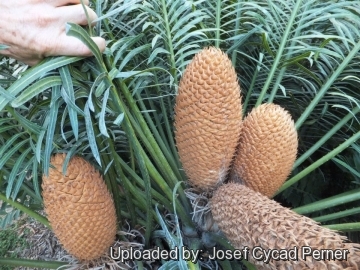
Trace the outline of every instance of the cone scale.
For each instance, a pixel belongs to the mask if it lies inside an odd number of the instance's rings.
[[[71,254],[81,260],[90,260],[98,258],[107,251],[115,239],[116,231],[116,216],[115,209],[112,198],[100,174],[87,161],[80,157],[74,157],[70,160],[67,168],[66,175],[62,175],[63,165],[66,155],[64,154],[56,154],[51,159],[51,163],[55,168],[50,167],[48,176],[43,175],[43,181],[42,185],[45,210],[52,228],[56,236],[65,249]]]

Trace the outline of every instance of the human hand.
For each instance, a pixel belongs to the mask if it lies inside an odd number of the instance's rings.
[[[75,23],[81,25],[87,25],[87,20],[86,15],[80,0],[0,0],[0,44],[11,46],[4,50],[0,50],[0,54],[9,56],[30,65],[35,65],[43,58],[49,56],[65,55],[70,56],[92,56],[91,51],[79,39],[66,35],[65,31],[67,22]],[[96,13],[88,7],[90,0],[83,0],[91,22],[97,18]],[[101,52],[105,50],[105,40],[100,37],[91,37],[98,46]]]

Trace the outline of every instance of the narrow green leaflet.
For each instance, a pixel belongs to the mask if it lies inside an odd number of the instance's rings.
[[[360,49],[360,40],[349,53],[346,57],[337,68],[331,75],[328,79],[321,87],[317,94],[312,100],[311,102],[305,110],[297,120],[295,124],[297,129],[299,129],[323,97],[327,91],[334,82],[348,65],[350,61],[354,58],[359,51]]]
[[[117,117],[113,123],[116,125],[120,126],[123,121],[125,115],[124,113],[120,113]]]
[[[62,171],[65,176],[68,166],[68,164],[71,158],[76,152],[76,151],[83,141],[85,141],[85,139],[81,139],[77,141],[77,143],[72,146],[70,150],[67,151],[66,157],[64,161]]]
[[[10,212],[9,213],[5,212],[5,218],[1,219],[0,217],[0,228],[4,229],[11,225],[15,219],[16,221],[19,217],[21,212],[20,210],[14,210]],[[0,258],[0,264],[3,259]]]
[[[60,76],[49,76],[33,84],[29,87],[24,90],[16,99],[11,102],[11,106],[15,108],[19,107],[32,98],[36,96],[42,92],[52,87],[57,86],[62,84],[62,80],[61,80]]]
[[[10,130],[13,130],[15,126],[9,126],[11,125],[7,126],[4,126],[0,127],[0,133]]]
[[[37,135],[39,134],[42,128],[37,124],[29,120],[24,117],[19,113],[16,110],[12,110],[11,112],[12,114],[22,127],[31,132],[32,132]],[[12,109],[7,106],[7,107],[9,111]]]
[[[23,173],[25,172],[24,168],[21,168],[21,166],[23,164],[24,160],[29,153],[29,152],[33,149],[29,148],[24,152],[22,153],[20,157],[16,160],[15,164],[9,176],[8,184],[6,188],[6,197],[9,198],[12,191],[15,180],[20,181],[19,177],[21,173]],[[17,191],[12,194],[12,199],[15,200],[17,195]],[[21,169],[24,170],[21,172]]]
[[[155,208],[155,209],[159,222],[160,225],[164,234],[165,239],[168,244],[170,248],[170,249],[174,249],[178,244],[176,240],[173,235],[172,235],[168,229],[166,224],[158,209],[157,205]]]
[[[30,69],[19,79],[14,82],[7,90],[8,94],[14,96],[21,92],[33,82],[45,74],[49,71],[74,62],[78,61],[82,59],[81,57],[67,57],[63,56],[65,57],[60,57],[50,58],[46,60],[40,64]],[[0,95],[0,111],[4,109],[8,102],[8,100]]]
[[[116,76],[114,77],[117,78],[122,78],[126,79],[131,77],[134,76],[153,76],[153,74],[149,72],[143,71],[129,71],[127,72],[118,72]]]
[[[128,63],[131,60],[135,57],[135,55],[139,54],[144,51],[152,47],[151,46],[150,44],[146,44],[135,48],[128,53],[121,62],[121,63],[118,70],[121,71]]]
[[[42,143],[45,136],[46,132],[49,122],[49,117],[47,116],[45,120],[43,125],[43,129],[38,136],[38,138],[36,144],[36,151],[35,153],[36,159],[40,164],[41,159],[41,155]]]
[[[355,175],[360,178],[360,172],[359,172],[354,168],[350,165],[343,161],[337,158],[335,158],[331,159],[337,163],[342,166],[349,171],[354,175]]]
[[[32,180],[34,188],[34,190],[36,194],[39,198],[43,198],[41,196],[39,185],[38,176],[38,164],[36,158],[33,158],[32,160],[33,165],[32,170]]]
[[[57,86],[52,89],[52,97],[49,115],[48,114],[49,122],[47,129],[45,143],[44,157],[43,166],[43,171],[45,175],[48,175],[49,165],[50,165],[50,161],[53,145],[53,140],[57,121],[57,117],[59,106],[60,103],[58,99],[60,91],[60,86]]]
[[[101,166],[100,154],[99,153],[97,145],[94,131],[93,126],[91,119],[91,115],[90,113],[89,106],[88,102],[87,102],[84,109],[85,117],[85,121],[88,139],[89,139],[89,144],[91,149],[94,156],[94,157],[100,166]]]
[[[6,142],[6,144],[1,147],[0,148],[0,163],[4,162],[4,163],[5,165],[6,160],[4,161],[4,156],[8,148],[10,148],[20,136],[24,135],[26,133],[19,133],[15,135],[11,137],[11,139]],[[1,165],[0,168],[2,167]]]
[[[141,7],[141,5],[136,3],[141,2],[139,0],[135,0],[131,1],[116,1],[116,3],[112,4],[114,8],[115,7],[117,2],[120,6],[110,11],[104,15],[93,21],[96,22],[97,22],[108,18],[116,14],[119,14],[123,12],[127,9],[132,9],[130,10],[136,9]]]
[[[68,66],[65,66],[60,68],[60,74],[63,84],[63,88],[62,88],[67,95],[69,103],[71,104],[68,108],[71,126],[76,140],[78,140],[78,126],[77,111],[74,109],[75,101],[74,89],[72,80],[70,72]]]
[[[9,101],[11,101],[15,99],[15,96],[14,96],[9,93],[3,88],[0,86],[0,96],[8,100]]]
[[[101,134],[109,138],[109,135],[107,131],[105,117],[106,107],[109,96],[109,87],[105,92],[103,99],[103,101],[101,111],[99,117],[99,127]]]
[[[147,62],[147,64],[150,64],[155,58],[155,56],[156,58],[158,54],[169,54],[169,52],[163,48],[159,47],[155,49],[151,54]]]
[[[99,96],[103,95],[104,91],[105,91],[106,87],[105,81],[102,81],[98,86],[95,91],[95,96],[97,97],[101,97]],[[94,111],[93,109],[92,111]]]
[[[82,116],[84,115],[83,111],[76,105],[74,100],[72,100],[72,99],[69,95],[65,90],[63,87],[61,90],[61,95],[66,103],[67,103],[68,107],[69,108],[70,108],[74,111]],[[77,115],[76,117],[76,122],[77,120]]]
[[[17,144],[2,156],[1,155],[0,164],[0,171],[5,164],[14,154],[15,153],[26,143],[28,142],[27,140],[23,140]]]
[[[95,80],[91,87],[90,92],[88,96],[88,100],[89,108],[91,111],[95,111],[92,99],[92,93],[97,91],[98,87],[98,85],[103,85],[104,83],[104,78],[106,78],[107,74],[108,73],[104,72],[100,74],[99,74]]]
[[[66,33],[68,36],[72,36],[77,38],[81,40],[91,51],[94,55],[96,59],[100,66],[102,66],[103,62],[101,54],[99,49],[95,42],[93,41],[89,35],[83,28],[78,25],[71,23],[67,23],[66,28]]]

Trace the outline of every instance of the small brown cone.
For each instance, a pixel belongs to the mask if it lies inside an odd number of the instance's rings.
[[[53,230],[60,242],[69,253],[82,260],[90,260],[98,258],[108,250],[115,239],[116,231],[116,213],[112,198],[100,174],[87,161],[80,157],[73,157],[68,164],[66,175],[62,174],[63,165],[65,158],[65,154],[56,154],[51,159],[51,163],[55,168],[50,167],[48,178],[44,174],[42,186],[45,210]]]
[[[271,198],[285,181],[289,175],[296,158],[298,143],[297,132],[293,121],[290,114],[279,105],[271,104],[262,104],[252,110],[244,120],[242,132],[240,138],[238,153],[235,159],[231,178],[235,181],[243,184]]]
[[[175,138],[181,162],[191,185],[204,190],[211,190],[223,182],[228,172],[229,167],[235,153],[241,129],[242,110],[239,86],[236,73],[229,58],[219,49],[211,47],[205,49],[198,53],[187,67],[179,85],[178,94],[176,98],[175,115]]]
[[[335,270],[346,269],[360,269],[360,245],[352,243],[345,243],[346,238],[329,229],[320,226],[313,220],[304,216],[299,215],[287,208],[283,207],[276,202],[238,183],[230,183],[219,187],[211,200],[211,209],[214,219],[217,223],[228,239],[236,249],[244,250],[242,249],[248,246],[250,252],[248,257],[249,261],[257,265],[261,269],[331,269]],[[267,264],[262,261],[257,261],[252,255],[252,251],[254,247],[259,247],[267,252],[273,250],[281,251],[281,249],[288,250],[297,247],[298,251],[298,261],[288,260],[272,260]],[[308,255],[304,261],[302,258],[302,248],[307,246],[317,251],[328,250],[334,251],[338,249],[344,251],[348,249],[347,260],[322,260],[318,261]]]

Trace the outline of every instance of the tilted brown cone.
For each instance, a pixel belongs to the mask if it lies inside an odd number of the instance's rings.
[[[241,250],[248,246],[250,252],[248,257],[249,261],[257,265],[261,269],[332,269],[336,270],[345,269],[360,269],[360,245],[352,243],[345,243],[346,238],[329,229],[319,226],[316,222],[309,218],[300,215],[259,193],[254,191],[243,185],[236,183],[230,183],[217,188],[211,201],[211,209],[214,219],[218,224],[220,228],[235,248]],[[252,255],[255,246],[263,249],[267,252],[273,250],[279,251],[282,249],[287,250],[297,248],[298,261],[290,260],[270,260],[269,264],[264,263],[263,260],[257,261]],[[338,249],[343,251],[348,249],[347,260],[331,260],[319,261],[308,255],[304,261],[302,258],[302,247],[310,247],[313,251],[322,252],[322,250],[327,250],[334,251]],[[261,255],[260,251],[255,255]]]
[[[66,155],[64,154],[56,154],[51,159],[51,163],[55,168],[49,168],[49,177],[43,175],[43,181],[42,185],[45,210],[53,230],[60,242],[69,253],[82,260],[89,260],[98,258],[108,250],[115,239],[116,231],[116,213],[112,198],[101,176],[98,171],[84,159],[80,157],[73,157],[68,164],[66,175],[62,175],[63,165]]]
[[[285,181],[289,175],[296,158],[298,143],[297,132],[293,121],[290,114],[284,109],[278,105],[272,104],[262,104],[251,111],[247,116],[244,121],[238,149],[231,175],[232,180],[239,182],[271,198]]]
[[[196,55],[187,67],[179,85],[178,94],[176,98],[175,115],[175,138],[181,162],[191,185],[204,190],[212,189],[224,181],[237,146],[241,129],[242,110],[239,86],[236,73],[229,58],[219,49],[211,47],[204,49]]]

